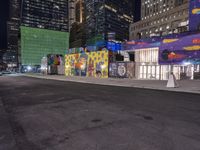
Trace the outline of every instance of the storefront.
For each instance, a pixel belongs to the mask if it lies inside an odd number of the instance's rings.
[[[158,62],[158,53],[159,49],[158,47],[156,48],[151,48],[139,49],[135,50],[135,57],[136,71],[136,75],[135,75],[137,79],[159,79],[160,77],[158,76],[160,73]]]
[[[136,70],[135,75],[137,79],[154,80],[167,80],[170,72],[170,65],[159,65],[159,47],[154,47],[156,48],[151,48],[139,49],[135,50],[135,62]],[[174,71],[177,72],[177,68],[175,67],[174,66]]]
[[[168,78],[170,73],[173,72],[174,76],[175,74],[176,79],[200,79],[200,65],[189,64],[181,65],[162,65],[156,64],[140,63],[136,63],[136,78],[139,79],[157,80],[167,80]]]
[[[176,37],[165,38],[152,42],[146,43],[148,42],[139,42],[131,47],[131,46],[127,47],[132,50],[125,50],[129,53],[134,53],[135,59],[135,75],[136,79],[155,80],[168,80],[170,73],[174,72],[173,73],[177,79],[200,79],[200,34],[194,34],[190,35],[180,35]]]

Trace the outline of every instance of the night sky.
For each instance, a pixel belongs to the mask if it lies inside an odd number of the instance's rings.
[[[141,0],[133,0],[133,10],[134,18],[134,22],[136,22],[140,20],[141,18],[141,12],[140,8],[141,4]]]
[[[7,41],[6,32],[7,28],[6,30],[6,22],[8,18],[8,14],[9,10],[8,12],[9,6],[9,0],[0,0],[0,49],[6,49],[7,45]]]

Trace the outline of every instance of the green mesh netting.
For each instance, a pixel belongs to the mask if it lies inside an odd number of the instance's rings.
[[[69,33],[67,32],[63,32],[50,30],[33,28],[21,26],[21,55],[22,65],[40,65],[42,57],[46,56],[48,54],[65,54],[65,50],[69,48]]]

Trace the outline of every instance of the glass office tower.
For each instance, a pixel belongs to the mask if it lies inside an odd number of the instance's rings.
[[[85,8],[87,8],[85,11],[86,24],[87,36],[86,34],[87,40],[87,44],[98,44],[99,41],[106,41],[110,39],[114,40],[125,41],[123,40],[128,40],[129,32],[129,26],[132,21],[133,21],[132,0],[85,0]]]
[[[68,1],[66,0],[55,0],[57,1],[49,0],[23,0],[22,7],[21,17],[22,24],[20,25],[31,27],[41,28],[48,29],[56,30],[61,31],[68,31]]]
[[[7,65],[9,68],[13,68],[18,67],[20,62],[19,61],[18,56],[20,55],[19,48],[19,35],[20,15],[20,0],[9,0],[9,17],[7,23],[7,49],[3,59],[4,59],[4,61]]]

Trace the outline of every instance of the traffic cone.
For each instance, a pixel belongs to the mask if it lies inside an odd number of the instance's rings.
[[[176,79],[175,75],[172,73],[169,75],[168,83],[167,81],[167,86],[165,87],[172,88],[178,88],[179,86]]]

